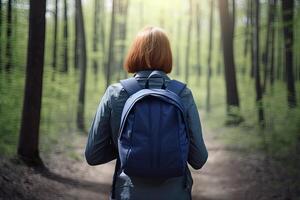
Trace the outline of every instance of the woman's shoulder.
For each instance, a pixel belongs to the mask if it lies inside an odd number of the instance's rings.
[[[167,81],[171,81],[174,80],[179,82],[185,85],[185,87],[180,94],[180,96],[181,98],[186,97],[192,96],[192,91],[191,90],[187,85],[187,84],[179,80],[175,79],[170,79]]]
[[[107,89],[107,91],[109,94],[109,96],[120,96],[122,94],[126,94],[126,93],[123,87],[120,83],[114,83],[110,85],[109,85]]]

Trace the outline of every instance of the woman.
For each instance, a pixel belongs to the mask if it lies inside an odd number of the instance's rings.
[[[111,161],[117,158],[118,152],[117,147],[118,141],[118,134],[123,107],[129,96],[120,83],[109,85],[102,99],[98,108],[89,133],[85,154],[88,164],[93,165],[103,164]],[[171,79],[166,75],[172,71],[172,54],[169,41],[164,31],[156,27],[145,27],[136,37],[127,56],[124,67],[127,72],[136,74],[134,76],[142,88],[145,88],[146,79],[153,70],[158,70],[165,81],[166,87]],[[190,171],[186,169],[186,176],[171,178],[161,181],[127,176],[122,170],[115,170],[115,174],[113,184],[112,199],[146,200],[184,200],[191,199],[192,179]],[[180,95],[184,107],[184,111],[187,117],[187,121],[190,140],[188,159],[188,163],[195,169],[200,169],[206,162],[208,155],[202,136],[201,126],[198,111],[190,89],[185,88]],[[157,79],[153,76],[148,83],[149,88],[161,88],[163,83],[161,79]]]

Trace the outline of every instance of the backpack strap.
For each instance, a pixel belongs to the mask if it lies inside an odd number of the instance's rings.
[[[186,84],[183,83],[179,81],[175,80],[171,80],[168,84],[167,88],[166,89],[173,92],[179,96],[184,89],[186,88]]]
[[[129,95],[130,96],[135,93],[142,89],[142,88],[139,84],[137,80],[133,77],[131,78],[125,79],[120,81],[121,84]]]

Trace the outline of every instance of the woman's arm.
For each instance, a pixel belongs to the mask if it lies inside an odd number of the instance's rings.
[[[191,166],[195,169],[200,169],[204,165],[207,160],[208,156],[208,154],[202,135],[202,129],[199,115],[198,110],[193,97],[192,93],[190,93],[191,97],[189,98],[187,118],[189,131],[190,141],[189,154],[188,161]]]
[[[102,98],[92,123],[89,133],[86,147],[85,151],[85,155],[88,165],[97,165],[106,163],[116,158],[116,151],[112,143],[110,123],[111,112],[110,97],[110,87],[109,87]]]

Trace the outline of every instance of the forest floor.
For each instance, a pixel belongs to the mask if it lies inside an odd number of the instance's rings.
[[[115,162],[111,162],[104,165],[93,167],[87,165],[83,155],[86,140],[86,136],[79,136],[74,141],[74,146],[67,151],[72,151],[71,155],[65,151],[54,152],[43,158],[48,170],[40,172],[31,168],[24,166],[19,160],[15,159],[0,158],[0,199],[28,199],[32,200],[36,199],[43,200],[66,199],[100,200],[108,199]],[[197,171],[191,170],[194,181],[193,190],[193,200],[228,200],[259,199],[284,199],[281,191],[274,191],[270,186],[268,178],[262,165],[264,158],[258,154],[243,153],[243,152],[225,145],[216,134],[209,130],[205,130],[205,139],[209,153],[209,158],[206,164],[202,169]]]

